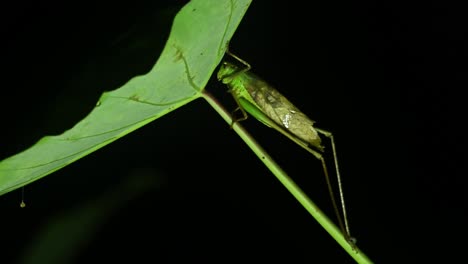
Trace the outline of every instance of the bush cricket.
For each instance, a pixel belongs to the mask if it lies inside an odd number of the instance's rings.
[[[226,53],[243,65],[241,66],[225,61],[221,65],[217,75],[218,80],[227,85],[232,95],[238,106],[233,112],[241,111],[242,117],[234,120],[231,126],[235,123],[247,119],[248,113],[267,126],[273,128],[299,145],[320,160],[322,165],[333,207],[338,220],[338,225],[346,239],[353,245],[356,240],[351,237],[347,217],[341,180],[338,165],[335,143],[332,133],[325,130],[314,127],[314,122],[303,113],[281,94],[266,82],[254,74],[250,72],[251,65],[228,50],[227,49]],[[323,156],[324,150],[319,134],[329,138],[332,146],[334,160],[341,207],[341,213],[338,207],[330,180],[325,160]]]

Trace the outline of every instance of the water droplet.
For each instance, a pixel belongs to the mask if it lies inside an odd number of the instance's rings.
[[[23,208],[27,205],[25,203],[24,200],[24,188],[25,190],[24,185],[21,190],[21,200],[20,207]]]
[[[96,107],[100,106],[101,105],[101,101],[99,101],[96,103]]]

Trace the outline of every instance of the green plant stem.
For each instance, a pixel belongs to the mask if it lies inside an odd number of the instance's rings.
[[[351,245],[345,238],[339,229],[308,197],[280,167],[238,122],[235,122],[232,128],[267,167],[286,188],[319,223],[358,263],[372,263],[372,261],[354,245]],[[203,97],[221,116],[228,124],[231,124],[233,120],[231,116],[208,92],[204,91],[203,93]]]

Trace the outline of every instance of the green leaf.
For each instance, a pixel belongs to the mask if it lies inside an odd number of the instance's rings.
[[[58,136],[47,136],[38,141],[35,145],[24,151],[0,162],[0,195],[4,194],[41,178],[81,158],[127,134],[184,105],[201,96],[201,92],[207,83],[214,70],[221,60],[224,54],[226,46],[240,22],[250,3],[250,0],[225,0],[221,1],[199,0],[193,0],[181,9],[174,20],[169,38],[162,53],[153,69],[145,75],[134,78],[117,90],[103,94],[90,114],[71,129]]]

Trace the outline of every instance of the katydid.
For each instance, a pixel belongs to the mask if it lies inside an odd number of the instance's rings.
[[[266,82],[250,72],[251,66],[245,61],[228,51],[226,53],[241,63],[243,67],[237,65],[229,62],[223,62],[217,74],[218,80],[227,85],[232,95],[238,106],[233,112],[240,111],[243,116],[233,121],[231,128],[234,123],[247,119],[248,113],[267,126],[275,129],[312,154],[321,161],[331,199],[341,232],[350,243],[354,243],[354,238],[351,237],[348,223],[337,158],[335,143],[332,133],[325,130],[314,127],[314,122],[310,119],[281,94]],[[325,160],[323,156],[324,150],[319,133],[329,138],[331,142],[337,178],[341,208],[341,214],[337,204],[330,180]]]

